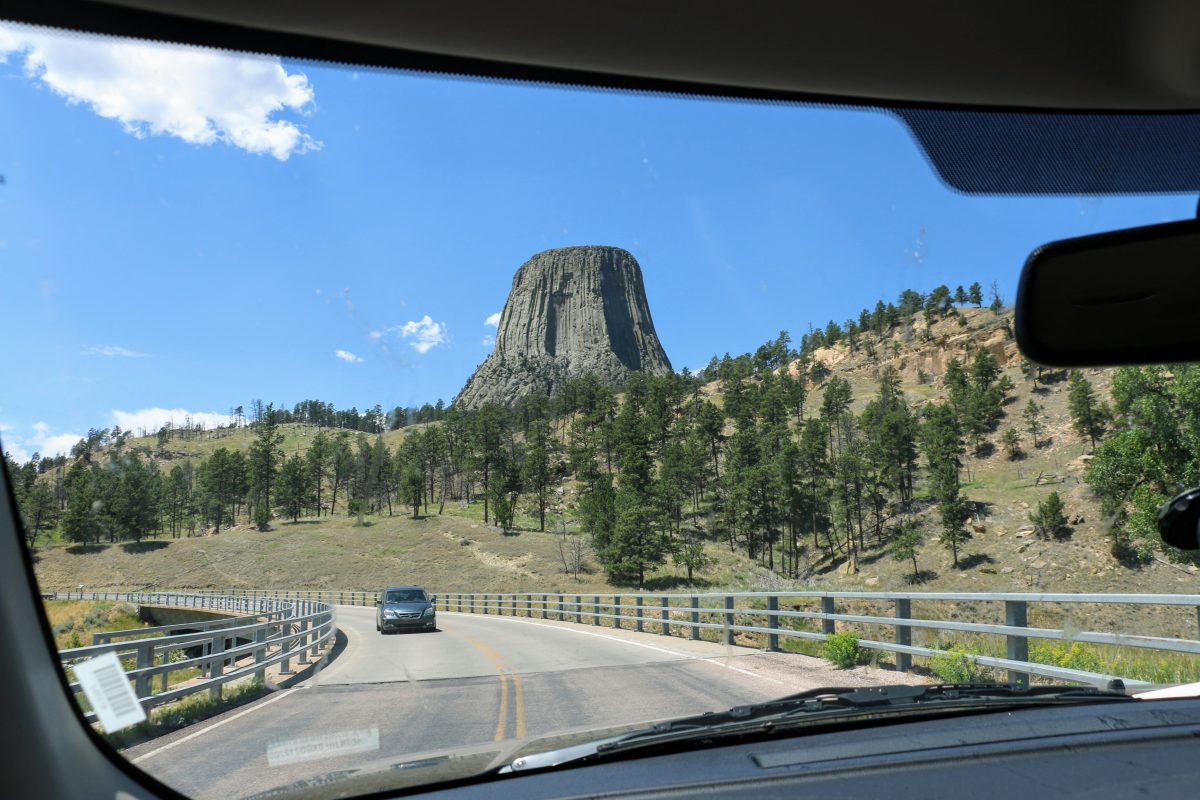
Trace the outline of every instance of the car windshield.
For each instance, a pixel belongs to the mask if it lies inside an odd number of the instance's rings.
[[[420,590],[390,590],[386,593],[385,602],[392,603],[403,603],[426,602],[427,598],[424,592]]]
[[[1034,365],[1016,347],[1012,304],[1022,263],[1038,245],[1067,237],[1195,217],[1194,195],[994,196],[964,194],[941,182],[901,118],[881,108],[755,102],[460,78],[0,26],[0,277],[4,293],[0,444],[50,632],[80,716],[131,764],[186,795],[203,798],[378,790],[352,781],[383,769],[396,786],[460,779],[509,762],[515,752],[593,739],[609,730],[765,701],[813,688],[991,681],[1105,686],[1118,677],[1131,692],[1200,680],[1197,558],[1158,539],[1156,510],[1176,493],[1200,484],[1200,367],[1185,365],[1067,370]],[[385,588],[400,579],[421,583],[437,609],[386,615],[376,602],[426,602],[425,590]]]

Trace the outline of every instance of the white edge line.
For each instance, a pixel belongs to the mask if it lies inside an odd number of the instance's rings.
[[[457,613],[479,619],[484,619],[537,626],[542,628],[601,638],[620,643],[648,649],[676,656],[684,659],[698,661],[709,664],[760,679],[788,686],[789,684],[774,678],[719,662],[714,659],[719,657],[704,657],[634,641],[621,637],[553,625],[549,625],[534,621],[509,618],[499,616],[472,614],[461,612],[444,612],[448,613]]]
[[[178,745],[200,736],[206,733],[266,706],[294,692],[301,687],[297,686],[278,693],[264,701],[204,728],[173,741],[161,747],[132,759],[130,763],[139,763],[153,756],[173,748]]]

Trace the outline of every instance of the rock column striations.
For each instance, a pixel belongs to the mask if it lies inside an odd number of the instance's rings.
[[[488,402],[510,407],[535,389],[554,395],[567,381],[592,372],[601,382],[615,387],[623,384],[633,371],[667,375],[672,367],[657,337],[646,298],[640,267],[631,253],[615,247],[583,246],[549,250],[536,254],[517,271],[498,326],[493,353],[480,365],[454,401],[459,408],[474,409]]]

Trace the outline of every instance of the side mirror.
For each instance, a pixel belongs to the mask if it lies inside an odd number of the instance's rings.
[[[430,603],[432,604],[436,604],[437,600],[437,596],[431,596],[430,599]]]
[[[374,602],[376,606],[381,605],[381,600],[377,598]]]
[[[1016,305],[1015,332],[1021,351],[1035,363],[1055,367],[1084,367],[1200,361],[1200,249],[1200,220],[1189,220],[1104,233],[1054,242],[1041,246],[1028,257],[1021,274]]]

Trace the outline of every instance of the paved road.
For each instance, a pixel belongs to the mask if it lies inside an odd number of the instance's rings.
[[[256,703],[128,751],[126,756],[161,780],[190,796],[225,800],[364,763],[435,750],[541,736],[567,730],[627,724],[727,708],[817,686],[890,679],[888,675],[833,673],[819,660],[591,626],[442,612],[438,632],[380,635],[374,629],[374,608],[338,607],[338,624],[346,644],[329,665],[300,686],[276,693]]]

